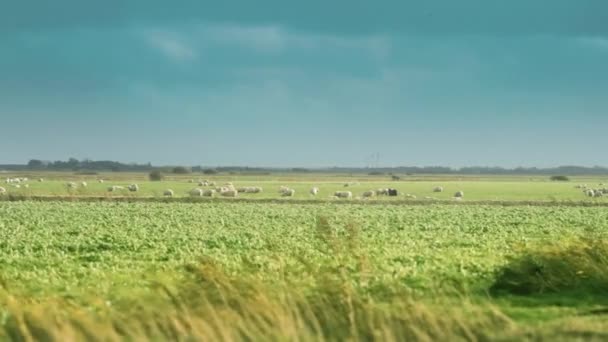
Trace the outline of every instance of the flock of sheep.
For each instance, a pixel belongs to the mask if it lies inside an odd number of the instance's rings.
[[[241,193],[254,194],[263,193],[263,188],[258,186],[236,187],[230,182],[226,183],[221,186],[216,186],[216,183],[208,180],[198,180],[198,187],[194,188],[187,193],[192,197],[210,197],[219,196],[236,198]],[[358,196],[354,196],[352,191],[337,191],[329,198],[336,199],[368,199],[381,196],[398,196],[398,190],[390,188],[380,188],[378,189],[365,191]],[[589,187],[585,184],[576,185],[575,188],[582,190],[586,196],[595,198],[608,196],[608,187],[605,187],[603,183],[599,183],[599,187],[595,188]],[[6,178],[5,183],[9,186],[15,188],[29,188],[29,179],[26,177],[18,177],[14,178]],[[132,184],[128,186],[113,185],[106,188],[108,192],[118,192],[127,190],[130,192],[137,192],[141,189],[138,184]],[[296,190],[286,186],[280,186],[278,192],[281,197],[295,197]],[[65,184],[68,189],[85,188],[89,185],[85,180],[78,183],[70,181]],[[317,196],[320,192],[319,187],[312,187],[309,191],[310,196]],[[171,197],[175,196],[175,192],[171,189],[167,189],[163,191],[163,196],[167,197]],[[462,200],[464,197],[464,191],[458,191],[452,196],[457,200]],[[444,192],[444,187],[438,186],[431,190],[435,193],[440,193]],[[409,199],[417,199],[415,195],[405,193],[402,195]],[[0,195],[7,194],[7,189],[0,186]],[[359,183],[344,183],[344,188],[360,184]],[[427,196],[425,199],[433,200],[435,198]],[[99,179],[98,183],[104,183],[104,179]],[[42,182],[45,180],[41,178],[37,182]],[[188,183],[194,183],[194,180],[189,180]]]
[[[600,183],[599,186],[603,188],[596,188],[594,189],[589,187],[585,184],[581,185],[576,185],[575,188],[580,189],[581,189],[586,196],[591,197],[597,198],[602,197],[605,195],[608,195],[608,188],[604,187],[604,183]]]
[[[226,183],[221,186],[216,186],[216,183],[208,180],[198,180],[198,187],[191,190],[187,193],[192,197],[213,197],[217,195],[235,198],[241,193],[255,194],[263,192],[263,188],[258,186],[239,187],[237,188],[230,182]],[[367,199],[380,196],[398,196],[398,190],[390,188],[380,188],[378,189],[365,191],[360,196],[354,197],[358,199]],[[138,184],[132,184],[126,187],[118,185],[107,186],[107,192],[118,192],[126,190],[130,192],[137,192],[141,189]],[[7,178],[6,183],[15,188],[28,188],[28,178]],[[352,191],[337,191],[330,197],[334,199],[352,199],[354,196]],[[281,197],[294,197],[296,190],[285,186],[281,186],[278,191]],[[69,190],[88,187],[88,183],[85,180],[78,183],[71,181],[64,184]],[[171,189],[167,189],[163,191],[163,196],[167,197],[171,197],[175,196],[175,192]],[[319,187],[312,187],[308,193],[312,196],[317,196],[320,192]],[[462,199],[464,195],[463,191],[459,191],[454,194],[455,199]],[[439,193],[444,191],[443,187],[434,187],[433,192]],[[416,195],[404,194],[405,198],[416,199]],[[358,185],[358,183],[345,183],[344,187]],[[4,194],[8,191],[0,186],[0,195]],[[103,185],[104,181],[102,178],[97,181]],[[189,180],[188,183],[194,183],[194,180]],[[41,177],[38,181],[42,182],[44,181]],[[425,197],[428,199],[434,199],[430,197]]]

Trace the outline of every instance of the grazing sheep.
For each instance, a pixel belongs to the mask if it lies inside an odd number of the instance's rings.
[[[0,195],[2,195],[6,193],[7,192],[5,188],[1,187],[0,188]]]
[[[398,191],[395,189],[391,189],[393,188],[389,189],[388,190],[388,196],[395,197],[393,196],[398,196]]]
[[[405,194],[405,197],[409,199],[416,199],[417,197],[415,195],[409,194]]]
[[[433,191],[434,192],[436,193],[440,193],[444,191],[444,188],[440,186],[438,186],[434,188]]]
[[[376,190],[376,194],[380,196],[381,195],[388,195],[388,193],[389,189],[385,188],[381,188]]]
[[[247,188],[245,187],[240,187],[236,189],[238,193],[242,193],[246,192]]]
[[[603,197],[603,195],[604,195],[602,191],[597,190],[596,192],[595,190],[595,194],[594,197]]]
[[[220,194],[225,197],[231,197],[236,198],[238,195],[238,191],[234,189],[230,189],[228,190],[220,193]]]
[[[315,196],[319,193],[319,189],[318,187],[314,187],[310,190],[310,194],[314,196]]]
[[[216,182],[209,182],[208,185],[211,186],[216,186]]]
[[[107,188],[108,193],[109,192],[114,192],[119,190],[123,190],[124,188],[125,187],[121,186],[114,185]]]
[[[348,191],[336,191],[333,195],[339,198],[344,198],[351,199],[352,197],[352,192]]]
[[[173,197],[174,195],[174,191],[172,189],[168,189],[163,192],[163,196],[169,197]]]
[[[189,193],[191,197],[202,197],[203,195],[203,190],[199,188],[194,188],[196,189],[192,189]]]
[[[128,186],[128,190],[132,192],[137,192],[139,190],[139,186],[136,184],[132,184]]]
[[[260,187],[246,187],[244,192],[247,193],[260,193],[264,190]]]
[[[88,186],[87,182],[83,181],[81,183],[82,188],[83,187],[87,187]]]
[[[282,192],[282,196],[285,197],[293,197],[295,194],[295,190],[293,189],[287,188]]]
[[[365,191],[362,195],[363,198],[367,198],[374,197],[375,195],[375,191],[371,190],[369,191]]]
[[[104,181],[103,179],[99,179],[98,181],[101,185],[102,183],[103,185]]]
[[[215,195],[216,191],[212,189],[207,189],[203,191],[203,196],[208,197],[213,197]]]
[[[188,183],[194,183],[194,181],[195,180],[192,179],[188,180]]]
[[[66,183],[66,186],[69,188],[76,188],[77,186],[77,184],[73,182],[70,182]]]
[[[454,196],[456,198],[462,198],[464,197],[464,193],[463,191],[459,191],[455,193]]]
[[[220,193],[221,193],[233,190],[235,191],[237,190],[232,187],[223,186],[221,187],[216,188],[216,191]]]
[[[13,184],[12,186],[15,188],[21,188],[21,185],[19,184]]]
[[[591,189],[587,190],[585,191],[587,192],[585,192],[588,197],[595,197],[595,191]]]
[[[289,190],[289,188],[285,186],[280,186],[279,191],[277,192],[282,193],[283,193],[288,190]]]
[[[206,181],[201,181],[203,182],[199,182],[198,185],[201,186],[207,186],[210,184]]]
[[[29,188],[29,184],[24,184],[23,187],[25,188]]]
[[[45,180],[43,178],[39,178],[38,181],[38,182],[42,182]]]

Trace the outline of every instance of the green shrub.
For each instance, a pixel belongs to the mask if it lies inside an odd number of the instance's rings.
[[[164,176],[162,174],[159,170],[154,170],[149,173],[149,177],[150,181],[160,181],[162,180]]]
[[[562,242],[549,246],[524,252],[521,256],[513,258],[509,263],[499,270],[495,281],[489,291],[494,294],[503,294],[507,293],[519,295],[529,295],[547,293],[556,293],[582,291],[589,293],[608,293],[608,241],[598,240],[575,239],[570,241]]]
[[[555,175],[557,176],[552,176],[550,179],[553,181],[568,181],[570,180],[569,177],[562,175]]]
[[[172,169],[172,173],[179,174],[187,174],[191,173],[191,170],[188,168],[181,166],[177,166],[179,167],[175,167]]]

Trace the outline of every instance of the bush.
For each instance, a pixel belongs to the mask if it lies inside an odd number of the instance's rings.
[[[401,178],[400,177],[396,175],[392,175],[391,178],[393,181],[399,181]]]
[[[557,176],[552,176],[550,179],[553,181],[568,181],[570,180],[569,177],[562,175],[555,175]]]
[[[179,167],[175,167],[172,169],[172,173],[179,174],[187,174],[191,173],[191,170],[188,168],[181,166],[177,166]]]
[[[159,170],[156,170],[149,173],[149,177],[150,181],[160,181],[163,179],[163,175],[162,174]]]
[[[204,171],[203,169],[203,174],[209,175],[213,175],[218,173],[218,171],[214,169],[205,169]]]
[[[575,239],[527,251],[520,256],[512,259],[509,263],[499,270],[495,281],[489,291],[495,294],[506,294],[527,295],[547,293],[580,292],[608,294],[608,241]]]

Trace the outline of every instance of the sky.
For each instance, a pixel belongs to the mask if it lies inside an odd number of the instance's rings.
[[[379,166],[556,166],[561,165],[608,166],[605,152],[608,140],[608,0],[489,0],[279,1],[155,1],[22,0],[2,3],[0,13],[0,164],[25,163],[30,159],[63,160],[70,158],[176,165],[223,165],[296,167],[369,166],[377,152],[380,156]]]

